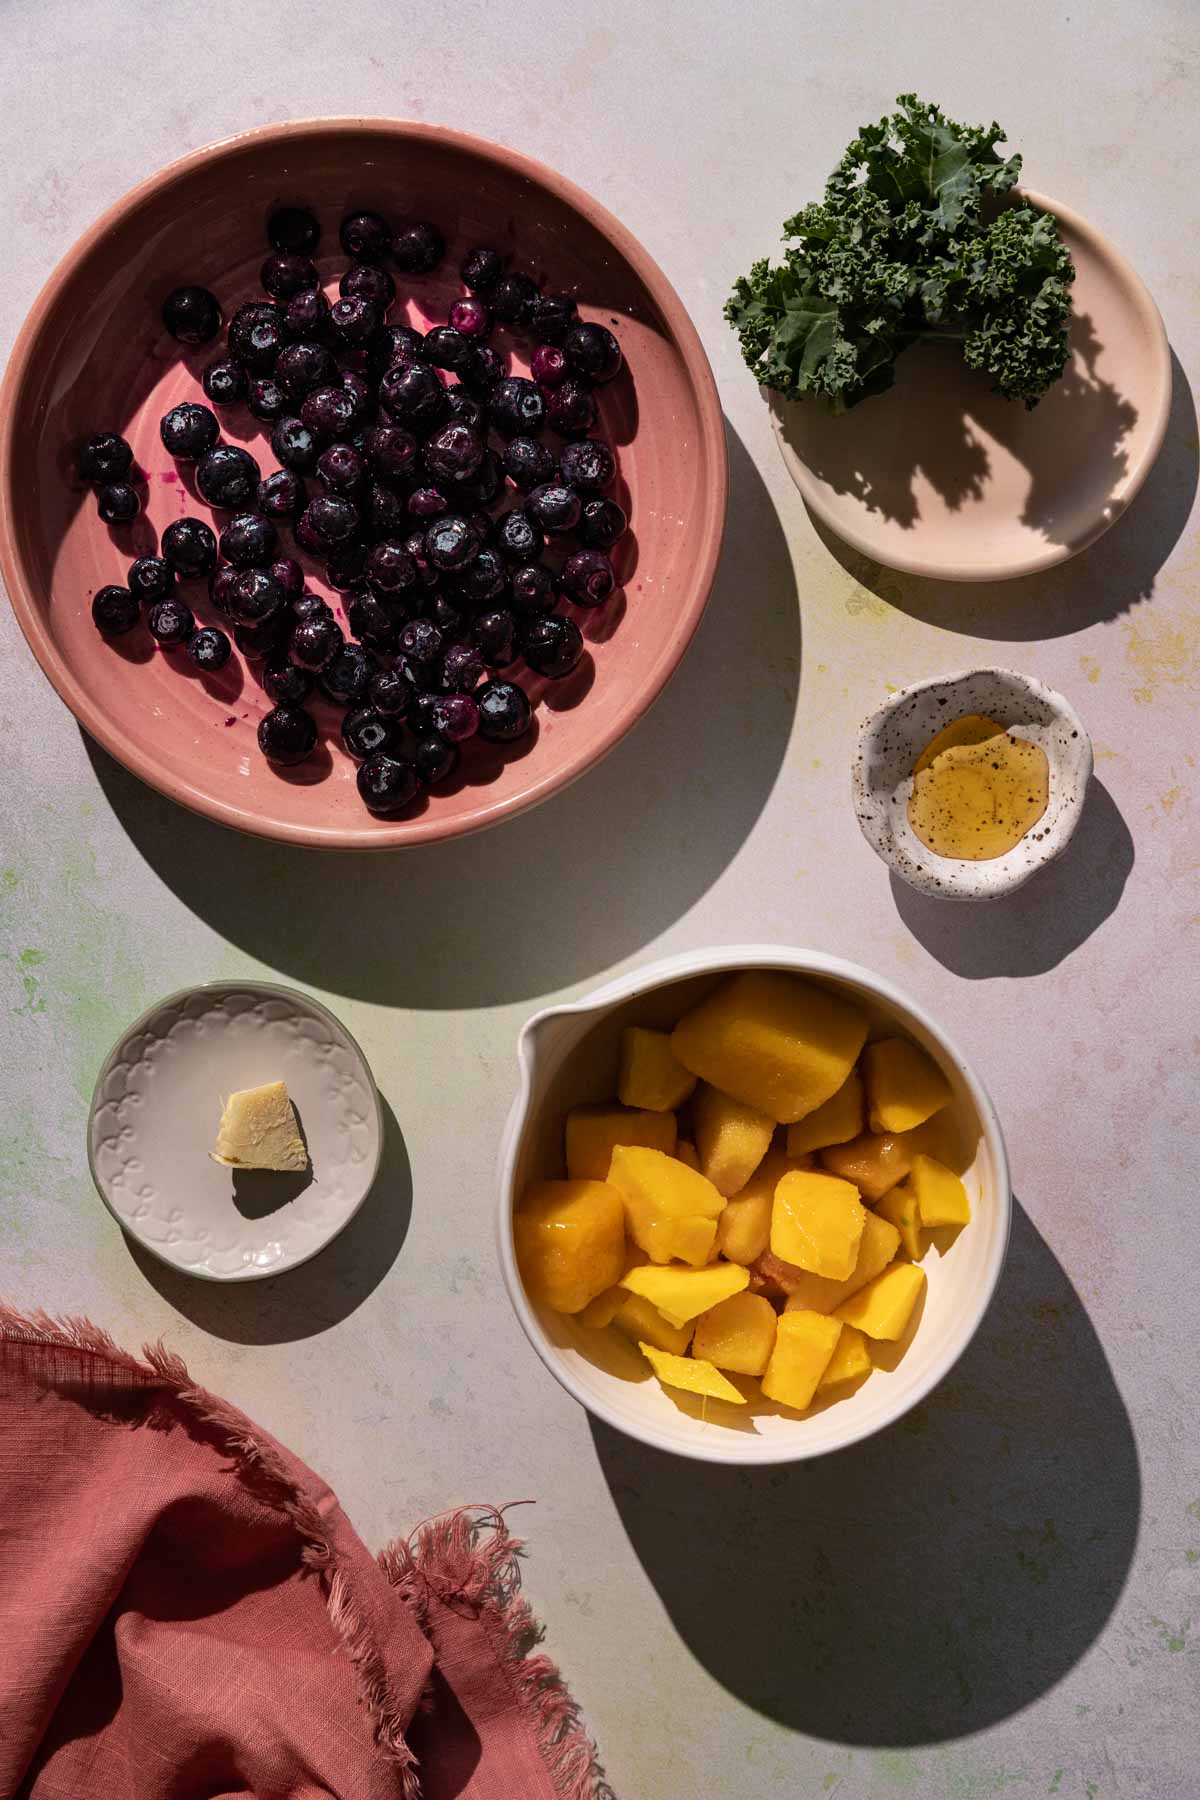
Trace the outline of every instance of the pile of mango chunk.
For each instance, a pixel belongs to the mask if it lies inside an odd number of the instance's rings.
[[[956,1171],[920,1148],[921,1130],[952,1098],[949,1082],[927,1053],[906,1037],[872,1035],[867,1015],[841,992],[777,970],[749,970],[726,977],[667,1032],[633,1025],[622,1032],[616,1103],[574,1107],[564,1122],[566,1178],[533,1181],[513,1215],[516,1255],[526,1291],[535,1303],[572,1316],[588,1331],[616,1330],[634,1342],[663,1386],[740,1406],[760,1397],[795,1412],[851,1393],[876,1366],[871,1346],[897,1343],[909,1329],[927,1280],[920,1262],[934,1230],[963,1227],[971,1219],[967,1193]]]

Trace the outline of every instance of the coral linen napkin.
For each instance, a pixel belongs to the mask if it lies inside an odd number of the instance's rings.
[[[494,1511],[455,1512],[371,1557],[327,1487],[283,1447],[229,1405],[193,1385],[182,1362],[157,1345],[135,1360],[93,1325],[0,1309],[0,1796],[34,1800],[300,1800],[598,1800],[609,1794],[573,1705],[550,1661],[532,1652],[539,1635],[517,1586],[517,1544]]]

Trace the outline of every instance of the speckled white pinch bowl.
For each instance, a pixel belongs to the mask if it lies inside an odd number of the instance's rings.
[[[860,729],[852,770],[853,800],[860,827],[874,850],[897,875],[923,893],[952,900],[983,901],[1013,892],[1066,848],[1081,815],[1093,765],[1092,743],[1075,709],[1065,697],[1030,676],[1002,668],[984,668],[933,678],[904,688],[868,718]],[[930,741],[952,721],[974,713],[987,715],[1015,734],[1043,747],[1049,763],[1049,798],[1043,818],[1009,853],[983,862],[937,856],[916,837],[907,817],[914,764]]]
[[[380,1104],[373,1077],[359,1046],[329,1010],[303,993],[271,984],[251,982],[205,984],[167,997],[138,1019],[113,1047],[98,1076],[87,1129],[90,1167],[101,1198],[127,1235],[180,1272],[216,1281],[247,1281],[279,1274],[313,1257],[350,1222],[371,1189],[380,1162],[383,1134]],[[231,1092],[283,1079],[309,1149],[309,1169],[303,1173],[233,1170],[210,1160],[224,1101]]]

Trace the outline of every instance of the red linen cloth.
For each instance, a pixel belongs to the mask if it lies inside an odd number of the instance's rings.
[[[235,1800],[612,1800],[573,1705],[549,1659],[531,1652],[540,1635],[518,1590],[515,1542],[499,1514],[486,1509],[453,1513],[371,1557],[323,1481],[236,1409],[193,1385],[180,1359],[154,1346],[138,1361],[85,1321],[53,1321],[0,1307],[0,1796],[29,1800]]]

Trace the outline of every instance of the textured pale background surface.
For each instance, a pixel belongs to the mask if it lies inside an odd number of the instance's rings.
[[[238,840],[168,807],[83,742],[4,616],[5,817],[2,858],[0,1284],[17,1301],[86,1311],[129,1343],[163,1332],[193,1367],[324,1471],[371,1542],[452,1501],[537,1496],[527,1583],[627,1800],[836,1793],[843,1800],[1194,1794],[1200,1606],[1195,1185],[1200,642],[1193,412],[1182,381],[1162,462],[1132,513],[1093,552],[1042,580],[984,594],[934,589],[832,556],[786,482],[761,404],[719,315],[730,277],[776,241],[780,220],[812,194],[855,125],[913,86],[967,119],[1000,117],[1025,155],[1029,179],[1110,231],[1155,292],[1183,369],[1197,370],[1197,12],[1184,0],[1126,7],[665,4],[529,10],[505,0],[434,7],[219,4],[146,10],[11,0],[4,8],[4,347],[44,277],[98,210],[168,158],[238,128],[287,115],[389,112],[464,125],[542,157],[595,192],[642,238],[678,286],[710,350],[730,424],[733,485],[727,552],[709,616],[671,690],[632,740],[570,794],[495,836],[357,870]],[[758,1477],[666,1464],[591,1427],[526,1349],[499,1285],[492,1246],[492,1150],[513,1086],[513,1034],[536,1004],[666,948],[747,937],[805,943],[863,960],[919,994],[975,1057],[1007,1121],[1020,1208],[1011,1265],[978,1347],[905,1428],[819,1467]],[[312,987],[361,1038],[396,1120],[385,1189],[339,1246],[288,1282],[221,1293],[135,1260],[90,1188],[84,1157],[84,1117],[95,1070],[119,1028],[154,997],[197,979],[265,973]],[[1099,781],[1072,854],[1009,904],[955,912],[895,890],[857,831],[846,793],[852,731],[892,684],[988,658],[1026,668],[1074,697],[1095,735]]]

